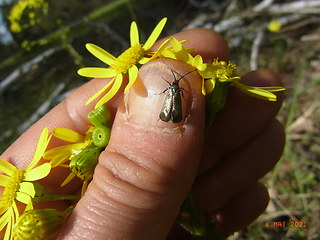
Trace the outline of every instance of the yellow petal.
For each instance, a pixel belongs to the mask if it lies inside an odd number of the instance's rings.
[[[101,68],[89,67],[85,67],[87,68],[82,68],[78,70],[78,74],[85,77],[96,78],[111,78],[117,75],[117,71],[111,68]]]
[[[39,162],[43,155],[48,145],[51,138],[51,135],[48,139],[48,128],[44,128],[40,136],[36,150],[33,158],[29,165],[26,167],[25,171],[27,171],[31,169]]]
[[[8,162],[0,158],[0,171],[5,173],[10,176],[11,176],[14,171],[15,171],[16,167],[11,164]]]
[[[128,74],[129,72],[129,82],[126,87],[124,91],[124,93],[126,93],[134,83],[136,81],[138,74],[138,68],[134,65],[129,69]]]
[[[9,240],[9,239],[11,240],[12,236],[13,229],[14,223],[14,219],[15,221],[14,215],[10,212],[8,212],[8,218],[7,225],[8,223],[6,230],[4,238],[4,240]]]
[[[161,56],[166,58],[177,59],[175,53],[171,51],[167,48],[165,50],[164,48],[161,52]]]
[[[166,23],[167,19],[168,18],[163,18],[157,25],[154,29],[150,36],[149,37],[146,42],[143,46],[144,49],[147,50],[151,48],[156,41],[157,39],[161,33]]]
[[[61,187],[65,186],[65,185],[71,181],[76,175],[72,172],[68,175],[68,176],[63,182],[62,184],[61,182]]]
[[[134,45],[140,44],[139,41],[139,35],[137,26],[136,22],[133,21],[131,24],[130,31],[130,42],[131,46],[136,46]]]
[[[50,163],[52,166],[52,168],[55,167],[59,166],[65,162],[69,160],[70,156],[72,155],[74,151],[77,151],[83,148],[84,147],[84,143],[76,143],[74,144],[70,144],[61,146],[51,149],[45,153],[43,157],[47,160],[51,160]]]
[[[30,182],[24,182],[20,183],[20,185],[19,192],[27,194],[32,197],[34,197],[35,193],[34,185]]]
[[[65,145],[54,148],[49,150],[44,153],[43,158],[46,160],[52,160],[56,158],[61,158],[66,155],[71,155],[72,151],[72,145],[75,145],[73,144],[67,144],[69,145]]]
[[[200,71],[204,71],[206,69],[207,65],[203,63],[203,60],[201,56],[200,55],[196,55],[193,59],[192,63],[191,65],[198,69]]]
[[[32,202],[31,200],[27,205],[24,211],[28,211],[32,209],[34,209]]]
[[[10,177],[0,174],[0,186],[5,187],[9,181],[10,179]]]
[[[103,49],[98,46],[94,44],[88,43],[86,46],[87,50],[96,57],[103,62],[109,65],[111,65],[115,62],[116,58],[112,55]]]
[[[62,140],[69,142],[75,143],[79,142],[83,142],[85,138],[84,136],[72,130],[65,128],[55,128],[54,130],[53,128],[52,134],[56,137]]]
[[[105,91],[114,81],[116,77],[114,78],[109,82],[102,88],[92,96],[88,99],[85,105],[87,105],[95,99]]]
[[[171,38],[170,38],[166,40],[160,45],[160,46],[154,54],[153,54],[151,58],[147,58],[143,57],[139,62],[140,64],[144,64],[156,58],[164,53],[168,44],[169,44]],[[174,54],[168,51],[166,51],[172,54],[171,56],[173,56],[170,58],[174,58]],[[169,56],[165,56],[163,57],[167,57]]]
[[[22,203],[27,204],[31,201],[31,199],[30,195],[26,194],[27,193],[17,192],[16,195],[16,200]]]
[[[172,48],[175,49],[173,50],[177,52],[182,50],[183,48],[183,47],[182,43],[178,40],[176,38],[172,37],[170,40],[171,45],[172,43]]]
[[[118,91],[119,90],[122,83],[123,78],[122,74],[118,74],[115,79],[114,83],[110,90],[103,96],[95,106],[95,108],[97,108],[101,106],[107,102],[113,97],[115,96],[115,95]]]
[[[0,221],[0,232],[4,227],[9,221],[10,219],[10,211],[7,211],[1,216]]]
[[[25,172],[24,177],[25,181],[33,181],[41,179],[47,176],[50,172],[51,168],[51,164],[49,163],[45,163],[35,168],[30,170],[30,171]]]
[[[209,79],[209,80],[204,81],[202,92],[203,93],[205,92],[204,96],[205,95],[206,95],[212,92],[215,86],[215,81],[213,79]]]
[[[177,39],[172,37],[170,40],[170,42],[172,45],[170,48],[173,52],[175,56],[174,59],[176,59],[190,64],[190,61],[192,57],[189,53]]]
[[[277,96],[274,94],[268,91],[258,87],[249,86],[239,83],[241,82],[235,81],[233,83],[238,89],[251,96],[264,100],[272,101],[276,101],[277,100]]]
[[[56,167],[56,164],[55,166],[54,162],[62,160],[63,162],[68,160],[68,159],[72,154],[72,148],[69,149],[69,151],[63,149],[63,151],[59,151],[58,147],[53,149],[52,149],[44,154],[44,159],[49,160],[52,166],[52,167]],[[64,147],[66,146],[62,146],[60,147]]]
[[[285,91],[286,89],[285,87],[273,86],[271,87],[258,87],[261,89],[266,90],[270,92],[274,92]]]

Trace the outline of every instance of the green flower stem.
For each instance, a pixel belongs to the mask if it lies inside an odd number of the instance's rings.
[[[33,199],[32,197],[32,203],[36,204],[37,203],[48,201],[67,200],[79,200],[81,196],[77,195],[64,195],[54,194],[47,192],[43,186],[39,183],[37,182],[33,182],[33,183],[35,190],[35,195]]]
[[[211,219],[209,215],[206,215],[204,220],[200,220],[199,216],[198,216],[194,201],[191,195],[192,194],[189,194],[182,207],[182,208],[178,221],[187,231],[189,231],[192,236],[192,239],[197,240],[221,240],[226,238],[228,236],[218,232],[214,223]]]
[[[215,87],[213,91],[209,94],[206,97],[206,123],[205,132],[207,133],[212,124],[217,113],[225,106],[227,98],[228,90],[230,83],[228,82],[221,82],[217,80],[216,79]]]

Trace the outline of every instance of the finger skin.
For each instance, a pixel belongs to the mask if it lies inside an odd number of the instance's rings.
[[[282,125],[276,120],[273,120],[263,131],[240,148],[229,153],[225,156],[210,170],[208,172],[197,178],[193,192],[199,210],[206,213],[211,213],[224,206],[238,194],[248,188],[256,182],[272,169],[279,159],[284,148],[285,136]],[[247,214],[250,216],[250,210]]]
[[[165,239],[179,212],[180,207],[190,189],[197,171],[204,134],[204,112],[205,102],[201,90],[200,76],[196,74],[190,74],[184,77],[184,89],[188,89],[188,97],[182,101],[189,108],[184,114],[184,120],[177,124],[159,121],[159,114],[161,107],[156,102],[162,103],[164,96],[157,94],[168,84],[161,78],[168,79],[172,74],[168,68],[162,61],[158,60],[147,64],[142,67],[139,75],[147,90],[147,95],[139,98],[139,92],[133,88],[124,96],[124,102],[120,104],[114,123],[110,141],[105,151],[101,154],[93,179],[86,193],[80,200],[60,235],[60,239]],[[190,71],[189,67],[178,62],[166,60],[180,74]],[[148,102],[153,102],[149,107]]]
[[[269,200],[269,195],[267,190],[265,186],[258,182],[249,187],[245,190],[237,195],[225,205],[221,208],[215,212],[214,217],[216,225],[218,231],[224,234],[231,234],[242,229],[246,226],[253,222],[266,208],[268,204]]]

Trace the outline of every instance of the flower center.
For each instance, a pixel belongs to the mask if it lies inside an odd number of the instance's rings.
[[[23,181],[24,175],[24,171],[20,169],[16,169],[10,178],[7,184],[4,189],[1,197],[0,198],[0,204],[1,206],[5,206],[7,208],[11,206],[16,197],[16,193],[18,192],[20,187],[20,183]]]
[[[128,71],[133,65],[137,64],[140,60],[145,54],[146,51],[142,48],[142,44],[136,44],[125,51],[121,54],[111,66],[111,67],[119,72],[124,74],[128,72]]]

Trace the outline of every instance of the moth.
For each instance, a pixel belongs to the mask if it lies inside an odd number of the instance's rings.
[[[166,80],[165,80],[169,85],[170,86],[161,93],[163,93],[167,92],[159,117],[162,121],[167,122],[171,120],[174,123],[179,123],[182,119],[182,109],[181,94],[183,97],[183,93],[184,89],[179,85],[179,81],[189,74],[195,70],[188,72],[179,78],[177,79],[172,69],[170,69],[173,75],[174,81],[171,83]]]

